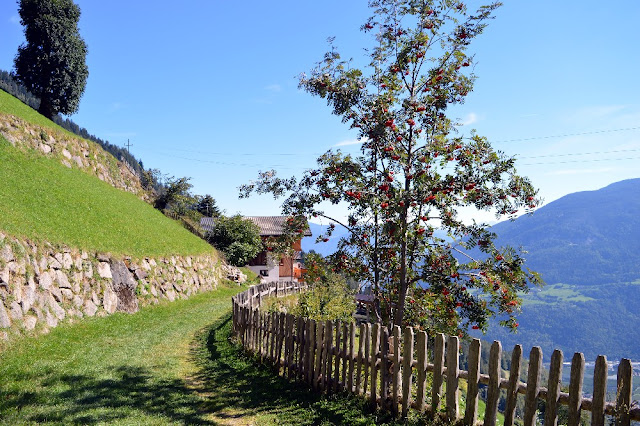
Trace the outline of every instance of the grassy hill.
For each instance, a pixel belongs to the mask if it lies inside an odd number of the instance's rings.
[[[66,167],[56,159],[47,157],[38,151],[19,149],[13,146],[0,134],[0,183],[0,229],[15,236],[71,246],[86,250],[138,256],[160,256],[174,254],[201,254],[213,251],[212,247],[132,194],[119,190],[79,169]],[[16,116],[34,125],[66,132],[30,108],[4,92],[0,91],[0,113]]]

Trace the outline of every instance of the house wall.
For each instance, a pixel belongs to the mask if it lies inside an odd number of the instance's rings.
[[[279,268],[277,264],[275,266],[259,265],[249,266],[249,270],[250,269],[261,277],[264,281],[269,282],[279,281],[280,279]],[[260,271],[267,270],[269,274],[266,276],[262,275]]]

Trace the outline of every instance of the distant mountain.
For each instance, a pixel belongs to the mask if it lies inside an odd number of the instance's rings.
[[[329,226],[327,225],[322,225],[311,222],[308,223],[312,234],[312,236],[303,238],[301,243],[303,251],[308,252],[312,250],[324,256],[330,255],[336,251],[338,242],[340,238],[347,235],[347,232],[344,228],[337,226],[333,234],[329,239],[329,241],[316,243],[317,237],[324,234]]]
[[[529,252],[526,256],[527,266],[543,275],[543,279],[549,284],[558,283],[585,285],[632,282],[640,278],[640,179],[632,179],[615,183],[598,190],[573,193],[563,197],[541,208],[530,216],[523,216],[512,222],[501,222],[491,228],[498,236],[498,244],[508,244],[516,247],[522,246]]]
[[[518,334],[511,334],[496,324],[492,324],[485,338],[500,340],[508,348],[517,343],[523,343],[526,352],[534,345],[542,347],[547,358],[554,349],[563,349],[566,357],[579,350],[591,361],[599,354],[607,355],[613,359],[624,357],[640,360],[640,347],[637,343],[640,338],[640,178],[615,183],[598,190],[569,194],[541,208],[531,216],[521,217],[514,221],[496,224],[492,228],[498,235],[498,244],[521,245],[529,252],[526,257],[528,267],[541,273],[547,285],[525,296]]]

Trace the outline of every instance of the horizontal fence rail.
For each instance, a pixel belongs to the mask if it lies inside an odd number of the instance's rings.
[[[439,334],[430,340],[425,332],[408,327],[387,328],[381,324],[360,324],[335,321],[317,321],[282,313],[261,312],[259,308],[264,298],[284,296],[306,290],[305,283],[280,282],[256,285],[233,297],[233,332],[246,350],[256,355],[264,362],[273,363],[286,378],[303,381],[315,390],[327,392],[349,392],[369,399],[373,407],[388,410],[397,415],[406,416],[410,408],[429,413],[441,413],[451,421],[461,421],[468,426],[478,423],[478,405],[480,385],[487,385],[484,425],[496,425],[501,390],[507,391],[504,411],[505,425],[514,425],[518,395],[524,398],[524,425],[534,425],[538,416],[538,400],[545,400],[544,425],[557,425],[560,405],[568,406],[568,425],[579,425],[582,411],[591,412],[591,425],[604,426],[607,415],[612,417],[616,425],[630,425],[632,421],[640,421],[640,406],[632,404],[632,365],[630,359],[621,359],[617,373],[617,390],[614,402],[606,400],[608,361],[604,355],[597,358],[594,371],[593,396],[587,399],[582,393],[586,359],[581,352],[572,357],[568,392],[562,392],[563,352],[556,349],[551,356],[548,387],[540,385],[543,357],[540,347],[533,347],[530,351],[526,384],[520,381],[523,354],[521,345],[516,345],[512,353],[508,379],[501,377],[502,344],[496,340],[491,346],[487,374],[480,374],[481,341],[474,338],[469,347],[467,371],[459,369],[460,342],[458,337]],[[467,381],[464,413],[460,406],[461,379]],[[427,348],[431,341],[434,348]]]

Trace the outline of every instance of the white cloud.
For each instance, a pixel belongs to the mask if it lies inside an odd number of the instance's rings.
[[[109,108],[109,112],[115,112],[120,110],[126,107],[126,106],[124,103],[115,101],[111,104]]]
[[[342,141],[332,146],[335,147],[348,146],[355,145],[359,145],[363,143],[368,139],[365,138],[361,138],[363,139],[354,139]]]
[[[478,117],[477,114],[476,114],[472,112],[472,113],[467,114],[467,116],[461,120],[460,124],[464,126],[470,125],[475,123],[478,121]]]
[[[577,109],[566,114],[565,119],[572,123],[587,124],[592,126],[606,123],[611,126],[613,124],[611,120],[615,119],[627,112],[627,106],[623,105],[598,105],[594,106],[590,106]]]
[[[282,88],[279,84],[272,84],[265,87],[263,88],[266,90],[272,92],[279,92],[283,89]]]

